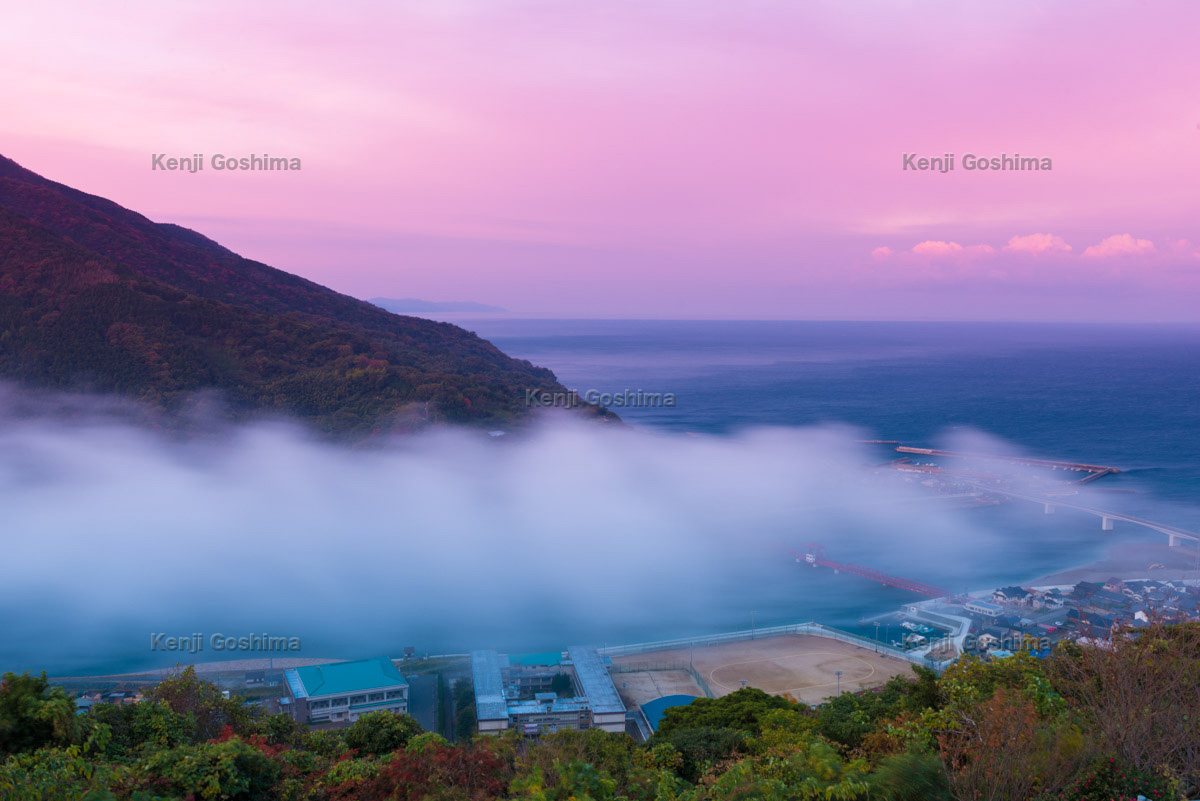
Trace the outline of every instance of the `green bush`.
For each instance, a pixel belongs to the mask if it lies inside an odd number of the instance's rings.
[[[360,716],[356,722],[342,731],[343,738],[349,748],[356,750],[361,754],[376,755],[388,754],[405,747],[409,740],[423,732],[422,728],[411,716],[383,711],[376,711]]]

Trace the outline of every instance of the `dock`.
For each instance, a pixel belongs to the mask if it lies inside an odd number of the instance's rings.
[[[871,580],[886,586],[894,587],[932,598],[947,598],[953,596],[950,592],[942,588],[911,579],[890,575],[876,569],[848,562],[836,562],[824,556],[824,547],[818,543],[810,543],[806,546],[806,552],[802,557],[797,554],[796,561],[806,563],[814,567],[822,566],[832,569],[836,573],[844,572]]]
[[[1046,467],[1056,470],[1067,470],[1089,474],[1075,483],[1087,483],[1108,475],[1116,474],[1121,471],[1115,467],[1013,456],[990,454],[969,453],[926,448],[920,448],[902,445],[894,449],[899,453],[937,457],[998,461],[1040,467]]]

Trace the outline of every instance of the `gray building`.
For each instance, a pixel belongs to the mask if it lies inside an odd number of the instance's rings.
[[[476,702],[477,725],[480,733],[491,734],[514,728],[527,735],[594,728],[617,732],[624,731],[626,711],[603,661],[593,646],[571,646],[557,664],[541,666],[510,662],[509,658],[490,649],[472,652],[472,671]],[[574,697],[559,698],[556,693],[536,691],[545,686],[560,672],[570,676]]]

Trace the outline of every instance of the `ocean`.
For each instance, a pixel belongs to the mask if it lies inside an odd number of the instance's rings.
[[[672,393],[676,405],[616,409],[630,425],[650,430],[728,436],[759,426],[851,425],[866,439],[895,440],[917,447],[936,447],[960,432],[980,432],[1006,452],[1038,458],[1114,466],[1122,471],[1097,483],[1104,507],[1195,530],[1200,529],[1200,326],[905,322],[530,320],[458,321],[513,355],[553,369],[563,384],[582,393]],[[1045,517],[1037,507],[1018,505],[972,512],[981,526],[996,531],[999,547],[949,571],[930,561],[899,565],[913,578],[956,590],[974,590],[1031,579],[1102,557],[1115,542],[1160,542],[1165,538],[1128,525],[1100,533],[1097,518],[1066,514]],[[756,620],[767,625],[808,618],[867,634],[860,620],[869,613],[893,609],[915,596],[846,576],[813,575],[803,604],[771,604]],[[748,616],[736,612],[721,625],[745,623]],[[886,445],[879,449],[880,462],[897,457]],[[851,604],[840,583],[856,582]],[[895,563],[871,565],[889,571]]]
[[[953,427],[976,427],[1030,452],[1063,460],[1118,465],[1163,498],[1189,500],[1200,487],[1200,327],[1036,324],[749,321],[491,320],[458,321],[512,355],[552,369],[563,384],[576,390],[670,392],[677,396],[674,408],[623,409],[622,417],[635,425],[664,430],[722,434],[760,425],[804,426],[832,422],[852,424],[878,436],[911,444],[929,443]]]

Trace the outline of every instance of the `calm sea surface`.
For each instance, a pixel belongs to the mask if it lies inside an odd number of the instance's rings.
[[[1200,531],[1200,328],[1188,326],[1117,326],[1012,324],[698,321],[479,320],[462,323],[513,355],[553,368],[562,383],[576,391],[674,393],[676,407],[619,409],[623,418],[636,426],[679,432],[728,434],[759,425],[800,426],[841,422],[861,428],[864,436],[932,447],[957,430],[977,430],[1001,439],[1029,456],[1115,466],[1123,471],[1095,486],[1116,492],[1103,497],[1106,506]],[[947,576],[935,565],[902,565],[913,577],[954,589],[986,587],[1033,578],[1101,556],[1114,540],[1097,536],[1097,519],[1075,515],[1042,516],[1036,507],[977,511],[983,522],[1010,537],[1013,545]],[[830,592],[805,592],[802,607],[775,604],[757,618],[768,623],[808,618],[853,629],[868,612],[894,608],[913,596],[860,581],[852,598],[839,591],[852,578],[813,575],[805,579]],[[746,598],[720,624],[745,624],[752,599]],[[1126,526],[1112,536],[1156,542],[1163,539]],[[895,455],[881,448],[881,462]]]

